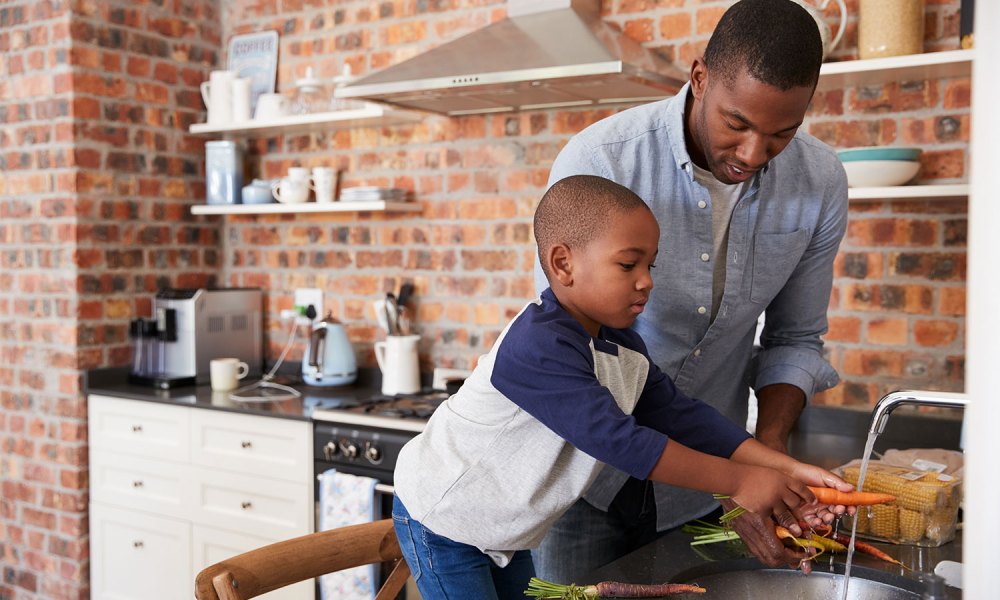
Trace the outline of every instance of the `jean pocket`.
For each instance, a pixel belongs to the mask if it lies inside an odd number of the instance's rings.
[[[415,581],[419,580],[421,574],[420,563],[419,559],[417,555],[411,527],[411,521],[408,517],[393,515],[394,529],[403,555],[411,571],[411,575]]]

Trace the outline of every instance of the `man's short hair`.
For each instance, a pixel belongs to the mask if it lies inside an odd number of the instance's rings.
[[[782,90],[805,86],[814,86],[817,82],[823,55],[822,41],[816,21],[804,8],[790,0],[741,0],[729,8],[721,18],[706,47],[704,59],[710,74],[720,75],[725,82],[732,82],[741,71],[747,72],[753,79]]]
[[[545,192],[535,212],[533,226],[537,244],[539,259],[547,278],[550,274],[545,263],[549,249],[556,244],[565,244],[571,249],[583,248],[597,237],[604,230],[613,216],[641,208],[649,210],[641,198],[627,188],[608,179],[591,175],[573,175],[557,181]]]

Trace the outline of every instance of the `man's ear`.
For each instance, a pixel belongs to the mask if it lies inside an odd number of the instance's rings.
[[[699,57],[694,60],[691,67],[690,81],[691,83],[691,92],[693,97],[700,100],[703,98],[708,82],[708,70],[703,57]]]
[[[555,244],[549,248],[547,255],[547,263],[548,269],[554,279],[560,283],[563,287],[569,287],[573,284],[572,263],[572,253],[568,246],[564,244]]]

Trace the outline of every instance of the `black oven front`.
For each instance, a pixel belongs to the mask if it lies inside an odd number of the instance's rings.
[[[317,478],[329,469],[335,469],[340,473],[373,478],[376,482],[375,487],[376,518],[391,518],[393,495],[393,473],[398,455],[404,444],[418,434],[416,430],[390,429],[378,426],[329,422],[314,422],[314,474]],[[320,486],[318,480],[315,486],[316,526],[319,527],[320,503]],[[389,571],[383,565],[379,584],[384,583]],[[317,589],[317,599],[321,598]]]

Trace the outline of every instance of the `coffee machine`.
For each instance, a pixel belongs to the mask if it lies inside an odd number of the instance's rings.
[[[248,377],[261,376],[263,363],[262,290],[249,288],[190,289],[168,288],[158,292],[154,298],[152,319],[136,319],[131,324],[130,329],[135,345],[130,381],[163,389],[206,383],[210,380],[209,364],[212,359],[226,357],[236,358],[250,365]]]

